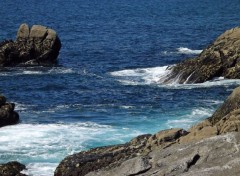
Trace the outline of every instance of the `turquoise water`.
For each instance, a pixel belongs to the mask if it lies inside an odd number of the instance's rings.
[[[0,72],[0,90],[9,100],[16,103],[16,110],[20,113],[21,123],[17,125],[0,128],[0,163],[15,160],[26,163],[29,175],[44,176],[53,175],[54,169],[63,158],[70,154],[94,147],[112,144],[123,143],[138,135],[146,133],[154,133],[163,129],[177,127],[186,128],[211,115],[214,111],[240,82],[239,80],[227,80],[223,78],[217,78],[212,81],[200,84],[182,85],[177,84],[177,80],[168,85],[163,85],[160,80],[169,73],[165,68],[187,58],[196,56],[218,36],[226,30],[239,25],[240,8],[239,1],[235,0],[228,2],[222,0],[212,1],[180,0],[120,1],[84,1],[70,0],[66,2],[62,0],[50,2],[46,0],[39,1],[31,0],[10,2],[6,0],[2,0],[0,8],[0,40],[7,38],[14,39],[18,28],[21,23],[38,24],[49,26],[57,31],[62,42],[62,47],[59,59],[59,66],[52,68],[18,68]]]

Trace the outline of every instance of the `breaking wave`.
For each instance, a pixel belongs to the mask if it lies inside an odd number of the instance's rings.
[[[189,89],[201,87],[207,87],[222,86],[235,85],[239,85],[240,83],[240,79],[226,79],[223,77],[219,77],[209,81],[207,81],[203,83],[183,84],[179,84],[178,82],[180,75],[173,79],[172,79],[170,83],[169,80],[166,84],[165,81],[171,73],[170,69],[173,65],[167,66],[149,68],[145,68],[129,69],[118,71],[111,72],[110,75],[116,77],[116,78],[121,84],[126,85],[154,85],[162,87],[177,89]]]
[[[119,81],[124,84],[135,85],[156,84],[163,83],[166,78],[166,76],[170,74],[169,66],[165,66],[161,67],[145,68],[134,69],[130,69],[119,71],[111,72],[110,74],[113,76],[120,78]]]
[[[107,145],[115,143],[123,143],[128,138],[134,137],[140,134],[140,132],[130,129],[118,128],[108,125],[103,125],[91,122],[77,122],[79,123],[67,124],[20,124],[1,128],[0,133],[0,162],[15,160],[27,164],[27,170],[22,172],[32,175],[37,175],[46,176],[53,175],[53,172],[60,161],[68,155],[84,150],[95,147],[101,143],[102,144]]]
[[[179,128],[180,125],[183,128],[187,129],[198,122],[200,121],[198,120],[204,119],[211,116],[213,114],[214,110],[213,108],[197,108],[195,109],[194,109],[188,114],[181,116],[177,119],[176,118],[172,119],[169,119],[167,122],[167,126],[170,128]]]
[[[204,50],[194,50],[184,47],[181,47],[177,48],[178,53],[185,54],[199,54]]]

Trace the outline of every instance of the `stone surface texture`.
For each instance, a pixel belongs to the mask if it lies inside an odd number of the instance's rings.
[[[22,164],[18,162],[14,161],[10,162],[9,162],[5,164],[0,164],[0,175],[3,176],[28,176],[26,175],[21,173],[21,171],[24,171],[22,170],[26,169],[25,165]]]

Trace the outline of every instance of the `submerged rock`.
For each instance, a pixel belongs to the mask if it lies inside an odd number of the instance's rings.
[[[4,127],[2,126],[17,124],[19,121],[19,117],[18,113],[14,111],[15,105],[14,103],[8,103],[6,102],[6,98],[4,96],[0,95],[0,127]]]
[[[192,59],[188,59],[174,66],[169,68],[171,70],[171,74],[166,78],[165,82],[167,83],[177,79],[178,83],[182,84],[183,83],[199,83],[207,81],[212,79],[216,77],[222,77],[232,79],[240,79],[240,26],[232,29],[228,30],[218,37],[215,42],[208,47],[197,57]]]
[[[16,41],[6,40],[0,43],[0,67],[26,66],[51,66],[56,64],[58,55],[61,48],[61,43],[56,32],[49,28],[39,25],[33,25],[31,30],[27,24],[22,24],[19,28],[17,34]]]
[[[26,170],[26,166],[18,162],[14,161],[10,162],[9,162],[5,164],[0,164],[0,175],[3,176],[28,176],[26,175],[21,173],[21,170],[22,172],[25,168]]]

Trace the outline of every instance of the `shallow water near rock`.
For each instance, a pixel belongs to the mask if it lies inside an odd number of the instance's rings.
[[[19,113],[21,118],[21,124],[0,128],[0,163],[16,160],[25,164],[29,170],[25,173],[36,176],[51,176],[59,162],[67,155],[94,147],[113,144],[123,143],[138,135],[146,133],[154,133],[162,129],[178,127],[187,129],[192,125],[205,118],[210,116],[240,82],[240,80],[228,80],[220,78],[200,84],[188,84],[180,85],[174,82],[162,86],[161,81],[167,74],[167,67],[177,63],[184,59],[194,57],[226,30],[239,25],[240,8],[239,1],[235,0],[228,2],[221,0],[217,2],[189,0],[149,1],[88,1],[76,0],[52,2],[44,0],[40,2],[29,0],[16,4],[6,0],[1,1],[0,40],[7,39],[14,39],[19,25],[24,22],[30,25],[37,24],[48,26],[57,31],[62,43],[62,47],[59,57],[59,66],[52,68],[35,67],[29,68],[7,68],[0,73],[0,91],[12,102],[16,102],[16,109]]]

